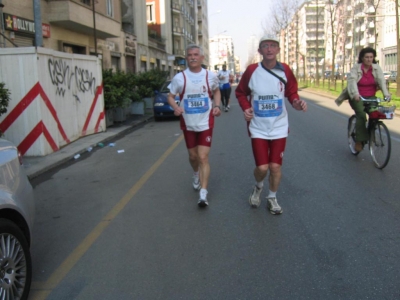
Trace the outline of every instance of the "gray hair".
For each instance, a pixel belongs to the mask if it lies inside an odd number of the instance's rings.
[[[186,54],[187,54],[189,50],[194,49],[199,49],[200,53],[200,55],[204,55],[204,53],[202,47],[195,44],[189,44],[186,48]]]

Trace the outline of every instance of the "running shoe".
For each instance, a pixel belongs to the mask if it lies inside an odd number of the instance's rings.
[[[226,106],[225,108],[225,112],[228,112],[228,108]]]
[[[194,190],[200,190],[201,188],[201,184],[199,176],[193,176],[193,181],[192,183]]]
[[[270,213],[275,215],[276,214],[282,214],[283,210],[282,209],[279,205],[276,197],[267,197],[267,208],[269,209]]]
[[[198,201],[198,206],[201,207],[205,207],[209,205],[206,197],[205,199],[200,198]]]
[[[229,110],[230,109],[230,105],[227,105],[227,109]]]
[[[249,197],[249,204],[254,208],[258,208],[260,206],[261,202],[260,197],[262,190],[262,188],[258,188],[257,186],[254,186],[253,190]]]

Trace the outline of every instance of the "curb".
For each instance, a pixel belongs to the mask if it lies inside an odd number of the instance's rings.
[[[88,152],[87,148],[91,147],[94,148],[103,148],[97,145],[100,143],[107,143],[114,139],[118,138],[124,135],[138,127],[154,119],[153,115],[145,115],[142,119],[134,121],[128,125],[122,125],[120,130],[115,132],[116,133],[103,137],[101,135],[107,135],[107,131],[81,138],[55,152],[43,157],[27,157],[23,158],[24,165],[26,162],[28,166],[25,167],[25,171],[29,180],[31,180],[46,172],[50,171],[74,159],[74,156],[83,154]],[[68,149],[68,147],[80,148],[79,150],[73,149]],[[86,141],[91,138],[91,141]]]

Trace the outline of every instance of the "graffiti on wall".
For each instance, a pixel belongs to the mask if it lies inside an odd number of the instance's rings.
[[[96,79],[91,71],[87,69],[83,69],[77,66],[70,66],[71,61],[60,59],[48,58],[48,69],[50,77],[52,83],[56,88],[56,95],[64,96],[67,90],[71,91],[73,96],[79,101],[78,93],[85,93],[89,92],[94,94],[96,89]]]

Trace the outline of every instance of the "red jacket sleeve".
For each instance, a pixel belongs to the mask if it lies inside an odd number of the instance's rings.
[[[284,66],[284,71],[287,79],[287,83],[285,89],[285,97],[287,97],[290,103],[293,104],[293,100],[296,99],[300,99],[299,95],[298,94],[298,85],[297,80],[294,75],[292,71],[288,65],[284,63],[280,63]]]
[[[257,68],[258,64],[253,64],[248,66],[246,70],[243,74],[239,83],[236,89],[235,94],[241,107],[243,111],[251,107],[250,99],[251,91],[248,85],[252,74],[256,68]]]

